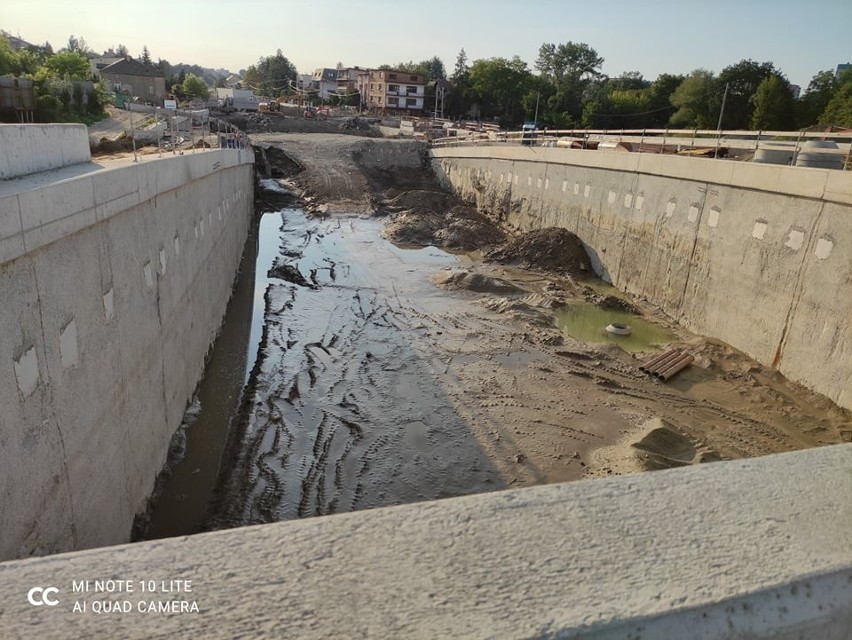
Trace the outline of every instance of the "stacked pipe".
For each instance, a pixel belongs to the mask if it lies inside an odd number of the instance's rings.
[[[694,361],[694,356],[684,351],[677,349],[671,349],[651,359],[644,363],[639,367],[640,371],[650,374],[663,381],[667,381],[672,377]]]

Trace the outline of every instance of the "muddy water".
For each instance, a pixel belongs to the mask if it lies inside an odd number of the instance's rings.
[[[304,277],[301,285],[271,277],[266,295],[266,335],[248,424],[229,462],[233,464],[211,526],[242,525],[452,496],[502,487],[500,476],[432,373],[444,363],[434,361],[419,339],[431,332],[418,318],[446,306],[442,294],[428,280],[440,267],[457,265],[460,259],[437,249],[399,249],[381,237],[381,221],[350,216],[317,222],[295,209],[283,211],[281,258]]]
[[[580,341],[591,343],[612,343],[629,352],[644,352],[674,340],[674,336],[663,328],[636,315],[622,311],[602,308],[586,302],[575,302],[554,311],[556,324],[568,335]],[[605,331],[605,327],[612,323],[621,323],[629,326],[633,332],[628,336],[613,335]]]
[[[177,438],[185,437],[183,458],[169,463],[169,470],[160,476],[148,522],[135,532],[136,537],[152,539],[195,533],[201,528],[207,515],[208,503],[215,487],[232,419],[236,412],[247,375],[256,353],[263,321],[262,291],[259,312],[256,303],[255,279],[256,265],[262,269],[261,257],[271,261],[269,247],[263,247],[259,252],[258,227],[253,227],[249,233],[234,288],[219,335],[215,341],[194,401],[184,418],[184,423],[179,430]],[[265,215],[260,224],[260,232],[267,243],[270,236],[268,219]]]

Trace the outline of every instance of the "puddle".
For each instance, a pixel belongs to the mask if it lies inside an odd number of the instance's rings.
[[[625,350],[633,352],[650,350],[658,345],[674,341],[676,337],[658,325],[649,322],[638,316],[622,311],[603,309],[590,303],[576,303],[554,310],[555,322],[560,329],[571,337],[584,342],[597,343],[612,343],[618,345]],[[607,333],[604,328],[611,323],[620,323],[630,325],[634,332],[629,336],[615,336]]]

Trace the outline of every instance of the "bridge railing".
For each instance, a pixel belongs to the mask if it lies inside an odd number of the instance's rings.
[[[595,150],[604,149],[626,152],[652,153],[746,160],[762,163],[844,169],[852,169],[852,131],[766,131],[686,129],[565,129],[553,130],[545,128],[522,131],[496,131],[492,128],[469,127],[463,128],[447,128],[448,135],[431,140],[432,147],[500,145],[521,145]]]

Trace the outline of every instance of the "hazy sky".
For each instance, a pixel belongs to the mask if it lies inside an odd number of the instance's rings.
[[[716,72],[745,58],[771,62],[804,90],[814,73],[852,60],[852,0],[586,0],[418,0],[205,0],[140,0],[133,2],[114,0],[3,0],[0,10],[0,27],[33,43],[48,41],[59,50],[73,33],[98,52],[123,43],[137,57],[146,44],[153,58],[238,71],[279,49],[304,73],[321,66],[374,66],[440,56],[450,74],[460,48],[466,49],[469,62],[478,58],[520,56],[532,69],[541,43],[585,42],[604,58],[603,72],[610,75],[637,70],[650,80],[662,72],[683,73],[702,67]]]

